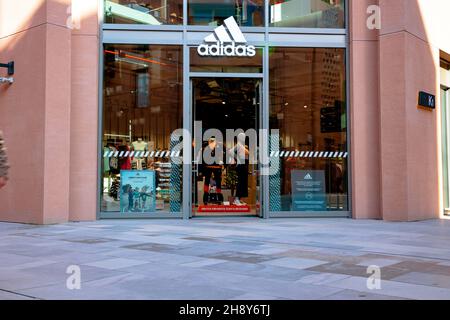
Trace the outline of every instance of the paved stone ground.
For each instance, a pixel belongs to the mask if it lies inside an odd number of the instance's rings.
[[[346,219],[279,219],[265,220],[249,218],[209,218],[186,221],[174,220],[101,221],[88,223],[77,223],[49,226],[36,226],[0,223],[0,299],[308,299],[450,299],[450,221],[429,221],[413,223],[391,223],[376,221],[358,221]],[[81,269],[81,290],[69,290],[66,285],[67,277],[66,271],[69,265],[78,265]],[[366,286],[368,265],[378,265],[381,269],[381,290],[369,290]]]

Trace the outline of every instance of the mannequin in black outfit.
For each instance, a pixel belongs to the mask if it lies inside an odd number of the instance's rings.
[[[248,160],[249,152],[248,148],[245,144],[245,134],[239,133],[236,146],[232,149],[232,153],[238,157],[237,162],[236,168],[237,178],[236,197],[233,205],[245,205],[247,204],[240,199],[248,197],[248,175],[249,167]]]
[[[203,174],[205,179],[204,182],[204,187],[203,202],[206,206],[209,201],[209,194],[210,190],[211,178],[213,177],[216,184],[216,192],[218,196],[218,201],[223,202],[222,189],[221,191],[222,177],[222,163],[216,164],[204,164],[203,170]],[[213,158],[216,156],[216,152],[219,152],[218,143],[215,138],[209,138],[208,145],[204,148],[210,148],[211,155]]]

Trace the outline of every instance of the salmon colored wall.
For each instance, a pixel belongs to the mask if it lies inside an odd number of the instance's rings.
[[[8,155],[11,165],[8,185],[0,191],[0,220],[22,222],[41,223],[43,218],[43,198],[44,172],[43,168],[44,160],[44,154],[43,150],[45,145],[44,130],[45,118],[44,114],[45,96],[45,51],[46,26],[42,25],[7,37],[3,33],[0,42],[0,61],[5,62],[14,60],[16,64],[15,81],[14,85],[0,85],[0,127],[3,131],[6,144],[8,148]],[[6,72],[2,69],[0,75],[5,76]],[[31,54],[34,59],[29,59]],[[0,3],[0,7],[6,0]],[[34,77],[28,75],[33,73]],[[4,11],[0,11],[1,16]]]
[[[369,0],[350,1],[350,37],[349,41],[350,49],[350,82],[351,87],[350,104],[350,122],[352,166],[352,209],[354,217],[360,219],[381,219],[380,202],[380,135],[379,83],[378,30],[368,30],[367,25],[367,8],[373,4],[377,4],[377,1]]]
[[[450,10],[450,2],[446,0],[368,0],[356,1],[352,0],[350,9],[351,95],[353,194],[353,210],[355,218],[382,218],[386,220],[408,221],[435,218],[440,217],[439,160],[439,108],[432,112],[417,109],[418,91],[425,91],[436,95],[439,101],[439,49],[446,51],[450,48],[448,17]],[[364,24],[368,17],[366,9],[371,4],[380,5],[382,21],[381,30],[370,31]],[[378,187],[379,194],[375,194]]]
[[[417,108],[418,91],[425,91],[438,96],[439,54],[439,46],[445,47],[450,40],[450,36],[444,41],[443,33],[448,32],[449,28],[443,23],[441,11],[450,12],[448,1],[436,0],[427,1],[417,0],[404,0],[394,1],[380,0],[383,16],[380,37],[380,86],[382,127],[381,132],[382,202],[383,219],[389,220],[412,221],[439,217],[439,156],[438,121],[439,109],[429,112]],[[435,25],[440,25],[441,29],[436,29]],[[436,34],[430,36],[431,29]]]
[[[0,221],[23,222],[41,224],[59,223],[71,220],[94,220],[96,212],[97,115],[98,51],[98,19],[96,1],[75,0],[80,11],[81,30],[71,30],[67,23],[71,12],[71,0],[25,0],[19,1],[0,0],[0,62],[14,60],[16,64],[15,83],[11,85],[0,85],[0,127],[4,132],[11,165],[10,180],[6,188],[0,190]]]
[[[69,219],[73,221],[96,220],[97,204],[97,152],[98,122],[98,76],[99,54],[98,9],[98,1],[84,1],[76,0],[80,2],[74,7],[74,14],[80,18],[80,29],[74,29],[72,33],[72,77],[71,82],[72,86],[71,113],[71,144],[70,181],[70,214]]]
[[[70,52],[67,47],[70,42],[70,32],[63,26],[61,18],[61,7],[65,6],[64,1],[37,1],[25,0],[20,2],[0,0],[0,61],[14,60],[16,64],[15,82],[12,86],[4,85],[0,86],[0,127],[4,132],[11,164],[10,181],[7,187],[0,192],[0,220],[5,221],[40,223],[62,222],[67,220],[67,213],[68,176],[60,175],[54,180],[55,173],[67,169],[69,145],[68,135],[69,121],[69,108],[70,86],[67,81],[70,76]]]
[[[43,224],[49,224],[67,221],[68,217],[69,184],[70,178],[69,174],[70,162],[70,107],[71,87],[70,83],[71,73],[71,33],[69,29],[48,22],[47,27],[46,59],[45,63],[46,67],[45,82],[45,102],[43,109],[45,118],[44,127],[44,137],[45,141],[44,152],[44,175]],[[58,2],[52,10],[61,11],[62,4]],[[49,4],[54,2],[46,2],[51,13]]]

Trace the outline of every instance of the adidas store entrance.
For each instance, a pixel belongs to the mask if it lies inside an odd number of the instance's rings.
[[[273,21],[286,19],[270,1],[260,1],[262,5],[257,21],[257,10],[253,7],[252,24],[243,18],[244,13],[219,16],[208,11],[208,4],[198,5],[197,9],[180,11],[187,18],[176,24],[134,24],[121,20],[106,20],[102,32],[102,93],[100,98],[99,181],[99,218],[186,218],[205,216],[255,216],[263,218],[284,217],[350,217],[349,154],[347,128],[346,29],[339,26],[335,28],[311,27],[278,26]],[[212,22],[195,24],[191,18],[197,10],[207,13]],[[342,1],[330,2],[329,13],[344,12]],[[317,12],[305,19],[326,19],[322,11],[320,18]],[[248,20],[250,2],[246,6]]]
[[[200,77],[191,79],[192,94],[193,132],[197,132],[199,136],[195,140],[192,175],[193,206],[192,215],[197,216],[237,215],[254,216],[260,216],[261,182],[261,167],[259,161],[253,161],[261,145],[258,140],[258,136],[261,120],[261,100],[262,80],[257,78],[227,78],[223,77],[207,78]],[[242,161],[238,161],[239,150],[242,154]],[[237,140],[241,132],[242,141]],[[208,162],[210,154],[212,159]]]

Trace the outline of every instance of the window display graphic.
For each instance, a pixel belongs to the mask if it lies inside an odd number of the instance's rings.
[[[326,211],[326,205],[325,172],[324,170],[291,170],[292,196],[292,211]]]
[[[124,213],[135,212],[155,212],[156,206],[155,171],[142,171],[122,170],[121,173],[120,202],[120,212]]]

